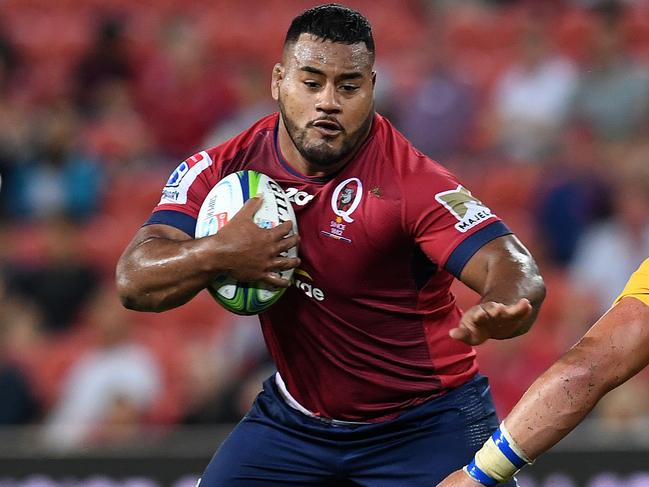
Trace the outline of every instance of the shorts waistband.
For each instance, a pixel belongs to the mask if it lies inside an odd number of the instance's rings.
[[[344,426],[371,424],[367,422],[356,422],[340,420],[329,418],[324,418],[317,415],[300,404],[289,392],[279,372],[276,372],[274,379],[278,390],[284,402],[292,408],[309,417],[319,420],[328,424]]]

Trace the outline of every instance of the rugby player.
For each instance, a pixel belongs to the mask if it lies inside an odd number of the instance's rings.
[[[554,445],[576,427],[604,395],[632,377],[649,364],[649,258],[631,277],[622,293],[617,299],[611,309],[598,320],[578,343],[534,382],[504,421],[492,439],[488,440],[472,461],[462,470],[458,470],[438,485],[442,487],[468,487],[496,485],[509,480],[522,466],[531,462]]]
[[[374,109],[375,47],[370,24],[359,12],[331,3],[304,11],[288,28],[281,60],[272,71],[271,93],[280,108],[229,141],[186,159],[171,175],[158,205],[124,252],[117,267],[117,287],[125,306],[137,310],[160,311],[184,304],[222,272],[241,282],[258,281],[287,288],[291,283],[277,276],[277,270],[295,268],[295,282],[277,303],[260,315],[263,336],[279,371],[267,380],[250,411],[222,444],[202,475],[202,486],[322,485],[431,486],[467,462],[498,425],[487,381],[479,374],[473,346],[490,338],[505,339],[526,332],[533,323],[546,291],[532,255],[495,214],[444,168],[418,151]],[[278,254],[298,244],[298,236],[289,236],[290,222],[268,229],[258,228],[251,219],[261,202],[254,197],[214,236],[193,240],[198,211],[209,190],[224,176],[243,169],[257,170],[276,180],[292,198],[300,229],[299,259],[282,257]],[[462,314],[448,288],[456,277],[482,295],[479,303]]]

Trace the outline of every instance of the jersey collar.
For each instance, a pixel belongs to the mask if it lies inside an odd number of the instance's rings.
[[[355,157],[337,171],[326,177],[310,177],[301,173],[292,167],[284,158],[279,147],[278,138],[279,125],[281,113],[278,113],[274,129],[274,146],[278,161],[285,170],[293,176],[310,183],[323,184],[333,179],[342,171],[357,159],[376,131],[378,115],[375,113],[369,133]]]

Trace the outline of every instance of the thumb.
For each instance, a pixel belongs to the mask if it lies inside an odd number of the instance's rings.
[[[263,203],[263,195],[260,193],[252,197],[245,202],[241,209],[237,212],[236,216],[243,218],[252,219],[256,213],[261,207]]]
[[[454,339],[461,341],[468,344],[471,344],[472,333],[465,327],[460,325],[457,327],[449,330],[449,336]]]
[[[521,298],[518,302],[513,305],[509,306],[507,312],[512,316],[524,316],[528,314],[533,310],[532,306],[530,302],[527,298]]]
[[[479,345],[488,339],[489,335],[487,331],[481,327],[479,323],[464,315],[456,327],[449,330],[449,336],[454,339],[465,343],[469,345]]]

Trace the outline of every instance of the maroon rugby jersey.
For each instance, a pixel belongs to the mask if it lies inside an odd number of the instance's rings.
[[[299,253],[302,262],[294,275],[294,283],[277,303],[259,316],[266,343],[290,394],[305,408],[325,417],[351,421],[375,421],[392,417],[404,410],[462,384],[478,372],[474,348],[448,337],[448,331],[458,323],[461,314],[449,289],[454,276],[458,277],[465,263],[483,245],[497,237],[510,233],[506,226],[442,167],[419,152],[383,117],[376,114],[370,134],[355,158],[336,174],[326,178],[307,177],[295,171],[280,155],[277,140],[278,114],[272,114],[224,144],[198,154],[182,163],[173,173],[163,191],[163,197],[147,223],[170,224],[193,236],[199,208],[209,191],[223,176],[247,168],[267,174],[282,186],[293,202],[301,238]]]

